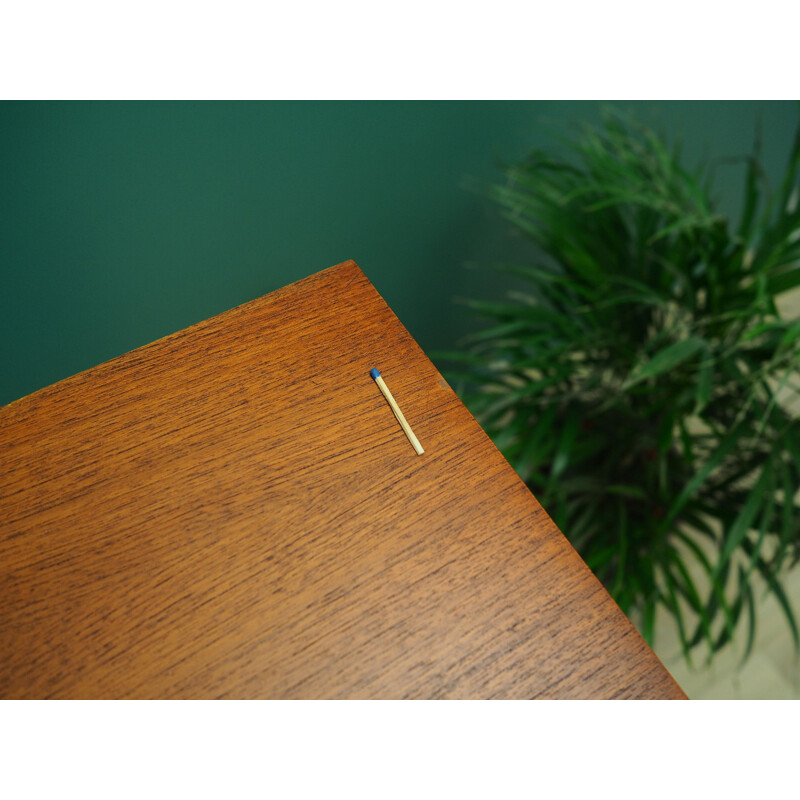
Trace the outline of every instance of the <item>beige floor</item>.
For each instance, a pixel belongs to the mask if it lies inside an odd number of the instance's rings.
[[[667,668],[691,699],[800,699],[800,661],[795,653],[792,637],[784,617],[773,596],[763,599],[763,586],[756,595],[761,598],[758,604],[758,625],[754,648],[747,662],[740,664],[746,635],[745,625],[740,625],[736,642],[718,654],[711,666],[706,667],[699,663],[693,668],[688,666],[683,658],[677,632],[671,619],[665,616],[660,620],[663,624],[657,633],[654,650]],[[800,616],[800,564],[796,569],[785,576],[784,586],[796,613]],[[698,663],[706,656],[698,649]]]

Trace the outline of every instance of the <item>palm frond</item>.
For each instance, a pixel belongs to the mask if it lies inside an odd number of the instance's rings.
[[[468,302],[470,310],[490,322],[453,361],[464,400],[623,608],[641,621],[644,635],[652,637],[659,607],[676,621],[686,658],[704,642],[711,656],[733,639],[738,626],[747,622],[747,653],[752,647],[756,623],[753,582],[758,576],[777,599],[794,636],[800,642],[793,612],[780,584],[782,570],[800,560],[800,513],[795,501],[800,485],[800,422],[780,401],[783,393],[800,390],[793,380],[800,365],[800,322],[781,317],[775,297],[800,285],[800,126],[785,177],[773,194],[766,186],[758,142],[746,165],[741,219],[735,224],[720,213],[712,200],[710,170],[686,170],[676,149],[640,122],[611,111],[601,127],[588,127],[558,155],[539,150],[505,172],[505,181],[490,191],[505,217],[531,242],[531,261],[500,267],[526,283],[504,303]]]

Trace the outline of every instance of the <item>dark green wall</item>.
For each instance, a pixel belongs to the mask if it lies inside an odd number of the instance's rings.
[[[549,123],[599,119],[600,104],[590,102],[280,103],[0,103],[0,266],[2,273],[0,360],[0,404],[343,260],[354,257],[425,349],[448,347],[465,328],[461,310],[450,302],[452,296],[496,291],[492,276],[463,266],[502,259],[514,245],[489,206],[465,185],[497,178],[496,162],[518,159],[531,146],[549,142]],[[779,177],[798,113],[792,103],[680,103],[633,104],[644,119],[683,137],[690,162],[707,153],[722,156],[749,152],[757,115],[763,118],[768,171]],[[720,182],[723,208],[736,211],[739,173],[727,166]]]

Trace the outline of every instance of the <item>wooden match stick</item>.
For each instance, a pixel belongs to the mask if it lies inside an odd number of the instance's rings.
[[[385,383],[380,373],[377,369],[373,368],[370,372],[381,392],[389,404],[394,414],[417,454],[420,455],[424,453],[423,449]]]

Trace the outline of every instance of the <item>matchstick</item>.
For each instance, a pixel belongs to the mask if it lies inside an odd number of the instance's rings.
[[[389,404],[394,414],[417,454],[420,455],[424,453],[423,449],[385,383],[380,373],[377,369],[373,368],[370,372],[381,392]]]

